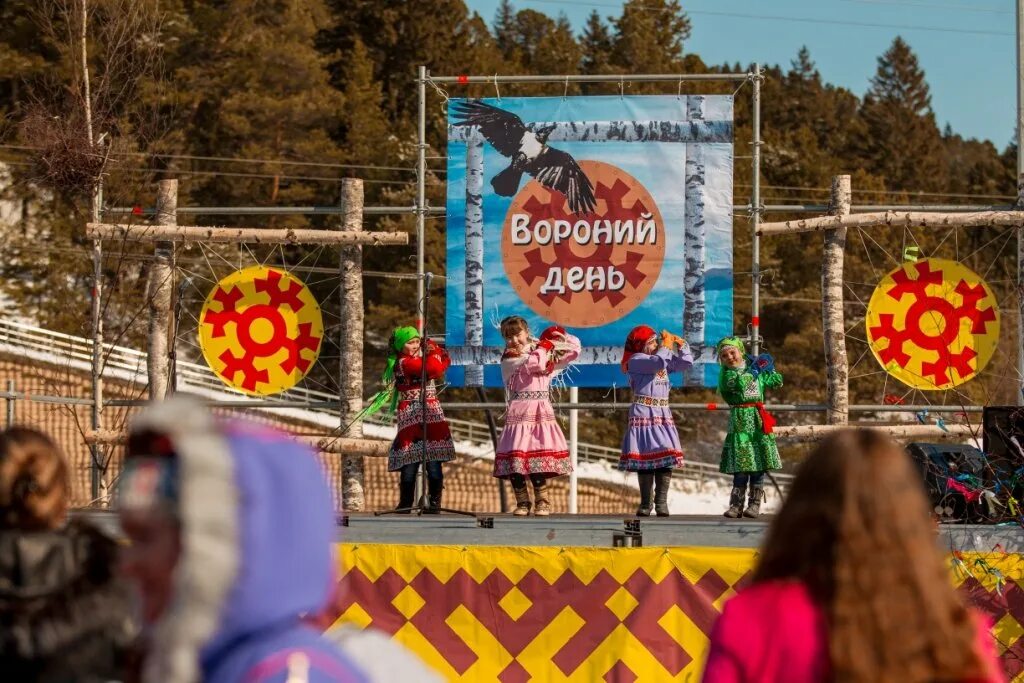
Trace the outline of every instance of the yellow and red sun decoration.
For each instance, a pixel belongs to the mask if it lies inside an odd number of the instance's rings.
[[[998,304],[991,289],[981,277],[960,263],[943,259],[930,258],[903,264],[886,275],[875,289],[868,304],[866,318],[867,338],[873,355],[888,373],[907,385],[920,390],[946,390],[967,382],[981,372],[991,359],[998,343],[1000,321]]]
[[[220,280],[207,297],[202,309],[198,333],[200,346],[208,365],[227,385],[250,395],[262,396],[279,393],[291,388],[304,378],[318,358],[324,333],[323,320],[318,302],[303,282],[288,272],[268,267],[252,266],[235,272]]]

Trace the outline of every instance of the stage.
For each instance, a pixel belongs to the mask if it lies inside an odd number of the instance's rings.
[[[350,513],[339,518],[338,541],[353,544],[368,543],[412,545],[480,546],[627,547],[708,547],[756,549],[763,540],[770,517],[765,516],[755,520],[735,520],[717,516],[678,515],[666,518],[593,515],[554,515],[547,517],[516,517],[510,514],[482,514],[474,517],[450,514],[430,515],[392,515],[376,516],[372,513]],[[942,548],[964,551],[990,552],[995,549],[1010,553],[1024,552],[1024,537],[1018,525],[977,525],[943,524],[937,527],[937,540]],[[112,533],[118,533],[116,514],[104,511],[77,511],[74,515],[90,519]]]

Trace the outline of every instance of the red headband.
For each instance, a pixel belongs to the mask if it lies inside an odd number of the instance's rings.
[[[647,343],[653,338],[657,336],[657,332],[651,327],[645,325],[641,325],[634,328],[628,335],[625,343],[624,352],[621,362],[621,368],[623,372],[628,372],[627,365],[629,359],[634,353],[642,352]]]

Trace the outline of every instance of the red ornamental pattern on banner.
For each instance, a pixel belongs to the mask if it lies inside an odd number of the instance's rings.
[[[594,185],[597,204],[595,211],[582,214],[571,213],[564,195],[548,189],[536,181],[529,182],[516,196],[507,214],[502,235],[502,257],[507,276],[520,297],[532,310],[546,319],[569,327],[592,327],[609,323],[627,315],[644,300],[656,283],[664,262],[666,249],[663,219],[653,198],[643,185],[623,170],[604,162],[584,160],[579,164]]]
[[[357,545],[342,544],[342,562],[347,571],[335,612],[344,620],[376,628],[395,637],[451,680],[515,682],[533,680],[608,681],[663,680],[699,680],[712,629],[725,601],[748,582],[755,556],[753,549],[673,548],[608,549],[541,547],[480,547]],[[1011,553],[959,553],[961,567],[986,567],[990,570],[951,570],[951,579],[968,601],[990,617],[1001,660],[1011,681],[1024,676],[1024,558]]]

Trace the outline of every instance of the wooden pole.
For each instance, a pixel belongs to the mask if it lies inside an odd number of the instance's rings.
[[[168,374],[168,335],[171,310],[171,295],[173,287],[173,258],[174,244],[170,241],[157,241],[155,245],[154,254],[147,285],[147,305],[149,309],[147,362],[149,381],[149,396],[151,401],[161,401],[167,396]],[[178,183],[176,179],[159,180],[156,204],[156,225],[172,228],[177,224],[176,218]]]
[[[404,232],[351,232],[305,229],[290,229],[245,228],[205,226],[180,226],[174,227],[155,225],[109,224],[93,222],[86,225],[86,236],[95,239],[111,239],[129,241],[156,241],[169,240],[187,242],[226,243],[305,244],[356,244],[379,245],[408,245],[409,235]]]
[[[103,394],[103,379],[102,375],[103,361],[102,351],[103,329],[101,297],[102,293],[102,245],[100,240],[94,239],[92,246],[93,274],[91,311],[93,342],[91,369],[91,385],[93,400],[90,413],[90,422],[93,429],[102,428]],[[85,120],[85,132],[90,152],[96,152],[92,115],[91,84],[88,62],[88,15],[87,0],[81,0],[77,7],[80,19],[79,38],[83,112]],[[91,448],[91,461],[90,473],[92,499],[103,504],[108,500],[106,472],[107,466],[105,449],[98,444]],[[103,177],[101,173],[95,180],[90,201],[90,220],[99,222],[103,201]]]
[[[294,439],[326,453],[345,454],[358,454],[369,457],[387,457],[389,453],[391,442],[384,440],[357,438],[339,438],[334,436],[306,435],[292,435]],[[121,445],[127,442],[127,432],[114,430],[93,430],[85,433],[85,443],[90,444]]]
[[[362,271],[362,247],[356,243],[340,247],[339,321],[339,400],[340,404],[339,417],[341,428],[347,426],[362,409],[363,383],[363,347],[364,325]],[[344,454],[342,458],[342,506],[345,511],[360,511],[364,509],[364,485],[365,477],[363,457],[359,454]],[[343,209],[341,231],[347,233],[362,232],[364,197],[363,180],[347,178],[342,181],[340,205]],[[353,423],[345,435],[354,438],[362,438],[361,423]]]
[[[848,383],[848,361],[845,340],[844,296],[843,287],[844,257],[847,235],[846,227],[825,232],[822,265],[822,316],[827,385],[827,409],[826,420],[830,425],[844,425],[848,422],[849,410]],[[849,215],[851,202],[851,179],[849,175],[833,176],[831,189],[830,214],[840,218]]]
[[[811,425],[777,426],[773,430],[779,440],[804,441],[814,441],[822,438],[838,430],[846,428],[869,428],[884,432],[894,438],[926,438],[930,440],[947,440],[952,439],[961,440],[965,437],[975,436],[975,428],[965,424],[958,424],[946,425],[944,429],[934,425],[889,425],[856,424],[852,425]]]
[[[1017,154],[1017,196],[1016,209],[1024,212],[1024,0],[1016,0],[1016,37],[1017,41],[1016,64],[1017,123],[1016,128]],[[1016,401],[1017,405],[1024,405],[1024,222],[1017,232],[1017,293],[1018,315],[1017,338],[1017,384]]]
[[[853,214],[842,216],[828,216],[761,224],[756,233],[761,236],[810,232],[856,227],[864,228],[884,226],[893,228],[910,227],[942,228],[959,227],[1017,227],[1024,226],[1024,215],[1017,211],[989,211],[954,213],[930,212],[903,212],[888,211],[880,212]]]

